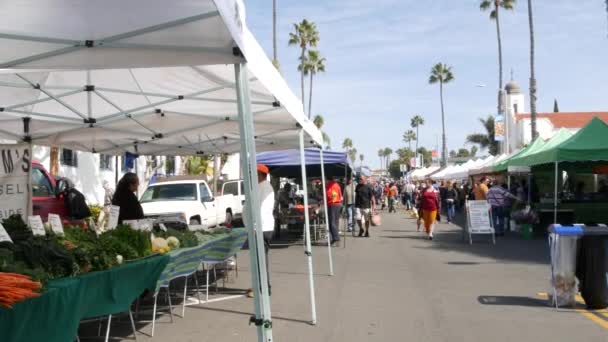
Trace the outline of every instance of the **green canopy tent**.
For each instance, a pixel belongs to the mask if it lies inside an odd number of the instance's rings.
[[[513,158],[511,165],[520,166],[530,166],[548,163],[551,161],[546,161],[549,157],[551,152],[558,146],[573,136],[572,132],[564,128],[562,128],[550,139],[545,143],[534,151],[530,150],[526,155],[518,156],[517,158]]]
[[[554,196],[554,222],[557,223],[557,197],[559,162],[591,162],[608,161],[608,139],[604,138],[608,136],[608,124],[607,124],[595,116],[588,124],[572,136],[561,143],[549,149],[544,149],[529,159],[530,166],[554,163],[555,167]]]
[[[542,139],[536,139],[532,144],[515,153],[510,157],[505,159],[493,166],[493,172],[504,172],[508,171],[509,166],[514,159],[527,155],[530,150],[536,151],[542,147],[546,142]]]

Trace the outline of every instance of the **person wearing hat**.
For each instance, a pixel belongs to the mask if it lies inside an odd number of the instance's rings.
[[[274,216],[275,194],[272,186],[267,179],[269,172],[268,166],[261,164],[257,164],[258,188],[258,196],[260,208],[260,215],[261,221],[259,224],[262,229],[264,237],[264,245],[269,294],[271,294],[270,275],[269,251],[270,243],[273,237],[274,233],[275,220]],[[248,297],[253,297],[253,290],[249,289],[247,292]]]

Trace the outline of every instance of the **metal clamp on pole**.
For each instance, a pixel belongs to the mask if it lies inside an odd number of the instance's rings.
[[[304,254],[308,256],[312,256],[312,252],[310,251],[305,251]]]
[[[256,318],[255,316],[251,316],[249,321],[249,325],[255,324],[253,325],[258,326],[262,326],[265,328],[272,328],[272,321],[268,320],[265,320],[260,318]]]

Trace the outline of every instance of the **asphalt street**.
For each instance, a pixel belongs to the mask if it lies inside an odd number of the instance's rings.
[[[542,292],[548,291],[550,274],[546,239],[526,241],[513,234],[499,239],[494,247],[486,236],[475,237],[473,245],[463,244],[460,227],[454,224],[439,223],[433,242],[426,240],[421,233],[416,232],[415,221],[401,211],[395,214],[383,213],[383,226],[372,228],[371,238],[347,238],[346,247],[332,248],[336,275],[328,277],[328,260],[326,247],[314,247],[313,251],[318,322],[314,327],[309,322],[311,317],[306,260],[302,246],[278,247],[271,250],[273,332],[275,341],[427,341],[431,342],[482,341],[608,341],[608,312],[591,313],[580,310],[556,310],[548,306]],[[220,342],[257,341],[255,327],[247,325],[254,308],[252,299],[242,297],[231,300],[187,307],[184,318],[176,316],[171,324],[167,314],[160,317],[155,336],[149,338],[150,324],[138,324],[140,341],[209,341]],[[246,250],[239,255],[239,277],[225,285],[235,293],[243,293],[249,286],[250,276]],[[125,333],[124,340],[130,339],[127,328],[113,328],[117,334]],[[181,308],[173,308],[176,314],[181,314]]]

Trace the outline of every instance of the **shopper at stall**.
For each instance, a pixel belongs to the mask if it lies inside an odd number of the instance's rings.
[[[344,189],[344,207],[346,211],[347,219],[347,226],[348,224],[347,231],[351,233],[354,229],[354,217],[355,189],[352,177],[348,177],[346,183],[347,183]]]
[[[267,179],[269,171],[268,166],[261,164],[257,164],[258,188],[258,195],[261,224],[259,224],[263,232],[266,267],[269,294],[271,294],[270,270],[269,255],[270,243],[274,234],[274,221],[275,221],[273,213],[275,200],[275,193],[270,183]],[[247,295],[249,297],[253,297],[253,290],[248,288]]]
[[[112,204],[120,207],[118,220],[119,224],[126,220],[138,220],[144,218],[144,213],[141,205],[135,193],[138,189],[139,185],[139,181],[138,176],[134,173],[129,172],[124,175],[118,183],[112,199]]]
[[[498,182],[494,182],[496,183],[491,187],[487,193],[487,200],[491,207],[491,211],[494,229],[495,229],[496,236],[504,236],[505,230],[505,218],[507,215],[510,204],[510,200],[517,200],[517,197],[513,195]]]
[[[376,203],[374,192],[371,187],[367,183],[367,179],[365,176],[361,176],[360,181],[355,190],[355,196],[356,218],[359,229],[358,237],[362,237],[365,233],[365,237],[369,237],[369,227],[371,222],[372,212],[374,210]],[[365,231],[363,230],[363,226],[365,226]]]
[[[424,223],[426,233],[429,240],[433,240],[433,232],[436,218],[437,214],[440,209],[440,204],[438,196],[433,186],[432,185],[428,185],[421,195],[421,203],[422,219]]]
[[[447,216],[447,220],[448,224],[452,222],[455,216],[455,211],[459,196],[456,188],[454,183],[448,182],[445,192],[445,200]]]
[[[474,194],[475,200],[486,200],[487,198],[487,194],[489,190],[488,185],[490,181],[489,178],[485,177],[482,177],[479,184],[474,190]]]
[[[329,228],[329,232],[331,237],[331,244],[334,244],[340,241],[340,238],[338,230],[339,224],[339,217],[342,206],[343,199],[342,192],[341,188],[338,182],[331,176],[328,176],[328,181],[326,185],[326,193],[328,209],[328,214],[329,220],[328,224]]]

